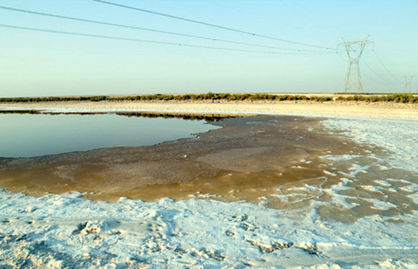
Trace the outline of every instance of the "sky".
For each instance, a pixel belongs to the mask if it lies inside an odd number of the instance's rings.
[[[180,93],[224,92],[342,92],[349,61],[340,42],[362,40],[368,36],[374,42],[367,46],[360,60],[360,68],[364,90],[368,92],[404,92],[404,75],[417,75],[412,82],[412,90],[418,92],[418,0],[316,0],[214,0],[206,1],[184,0],[109,0],[117,3],[187,18],[287,40],[338,49],[339,53],[330,53],[331,50],[319,49],[257,37],[108,5],[90,0],[55,1],[51,0],[0,0],[2,6],[161,30],[262,45],[275,48],[256,47],[149,32],[39,16],[0,9],[0,24],[80,33],[232,49],[226,50],[135,42],[30,31],[0,27],[0,97],[118,94]],[[315,50],[315,53],[291,53],[276,48]]]

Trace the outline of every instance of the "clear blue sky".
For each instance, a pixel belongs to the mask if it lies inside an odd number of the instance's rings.
[[[333,92],[341,91],[348,63],[344,53],[332,55],[274,55],[169,46],[15,30],[0,27],[0,96],[25,96],[158,93],[203,92]],[[402,91],[404,87],[402,75],[417,75],[412,84],[415,91],[418,87],[418,0],[412,0],[332,0],[305,1],[301,0],[215,0],[205,1],[183,0],[111,0],[119,3],[138,7],[296,41],[334,47],[344,39],[349,40],[363,39],[369,34],[375,43],[367,48],[361,60],[361,69],[365,91]],[[212,37],[289,48],[304,48],[271,40],[257,38],[166,18],[105,5],[88,0],[57,1],[49,0],[1,0],[0,5],[64,15]],[[162,41],[241,49],[269,50],[195,39],[62,20],[12,12],[0,9],[0,24],[4,24]]]

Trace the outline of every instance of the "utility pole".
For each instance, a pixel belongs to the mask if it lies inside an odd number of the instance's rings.
[[[368,40],[369,36],[365,40],[357,41],[344,41],[342,44],[344,45],[349,61],[349,67],[346,75],[344,88],[344,92],[347,92],[353,85],[359,92],[363,92],[363,87],[361,81],[361,77],[359,65],[359,60],[363,53],[364,49],[366,45],[372,43],[372,41]]]
[[[405,92],[412,92],[412,90],[411,83],[414,78],[414,76],[410,76],[412,75],[408,76],[404,76],[405,84]]]

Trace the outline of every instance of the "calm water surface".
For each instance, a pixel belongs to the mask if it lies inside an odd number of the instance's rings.
[[[0,116],[0,157],[27,157],[78,151],[83,151],[107,147],[153,145],[161,142],[191,137],[193,133],[205,132],[219,127],[208,124],[202,120],[165,119],[161,118],[126,117],[113,114],[93,115],[61,115],[5,114]]]

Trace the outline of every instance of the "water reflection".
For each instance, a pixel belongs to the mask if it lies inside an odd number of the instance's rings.
[[[134,117],[122,117],[115,114],[92,114],[88,115],[72,114],[41,114],[37,111],[25,114],[8,112],[0,114],[0,157],[27,157],[78,151],[83,151],[107,147],[154,145],[166,141],[192,137],[194,133],[205,132],[218,127],[206,123],[203,118],[193,121],[187,121],[177,118],[144,118],[139,114],[121,113],[121,115]]]

